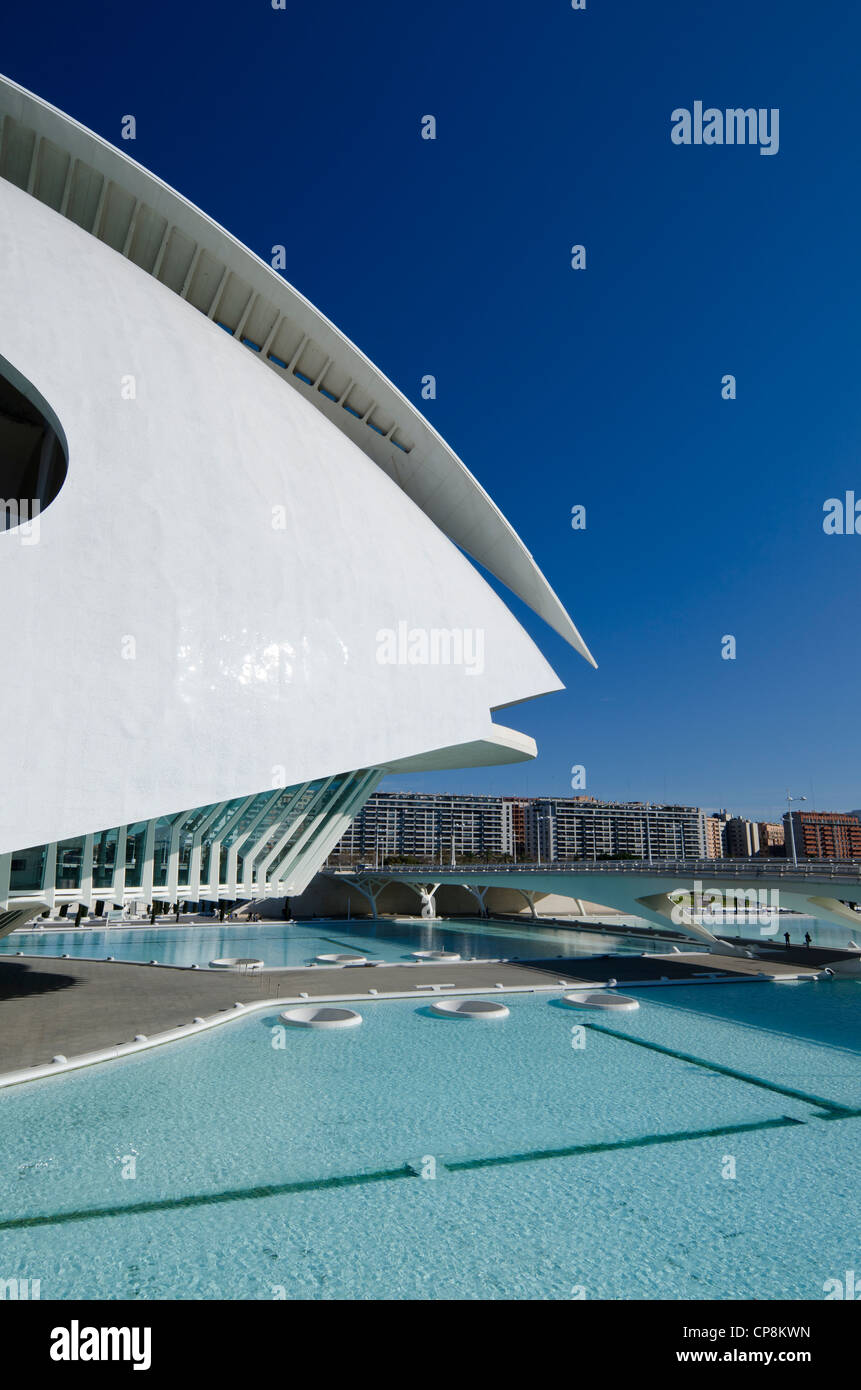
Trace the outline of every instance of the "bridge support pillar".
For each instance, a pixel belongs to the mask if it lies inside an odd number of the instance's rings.
[[[530,891],[518,888],[517,891],[524,897],[529,907],[532,919],[537,919],[537,915],[535,909],[535,901],[536,893]]]
[[[377,879],[360,879],[342,877],[341,881],[347,884],[349,888],[353,888],[365,898],[370,904],[374,920],[378,919],[377,900],[383,890],[388,884],[389,880]]]
[[[477,900],[481,917],[488,918],[488,911],[486,903],[486,896],[491,885],[487,885],[483,887],[474,886],[468,883],[463,883],[462,887],[466,890]]]
[[[685,910],[680,910],[668,892],[655,894],[632,899],[632,909],[635,915],[643,916],[659,925],[676,931],[683,930],[712,946],[723,945],[712,932],[694,920],[693,914]],[[674,918],[674,908],[677,914]]]

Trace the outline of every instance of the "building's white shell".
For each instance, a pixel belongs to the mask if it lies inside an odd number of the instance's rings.
[[[491,724],[491,711],[559,687],[559,681],[517,621],[457,546],[467,549],[587,655],[572,623],[511,528],[436,433],[356,349],[277,275],[167,187],[83,128],[7,81],[0,85],[0,371],[46,403],[68,451],[67,480],[30,535],[22,528],[0,533],[0,614],[10,658],[2,692],[0,853],[272,789],[360,769],[508,761],[534,755],[532,741]],[[381,664],[381,631],[460,630],[481,643],[466,664]]]

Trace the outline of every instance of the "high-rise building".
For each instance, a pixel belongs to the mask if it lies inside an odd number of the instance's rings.
[[[523,800],[514,798],[503,798],[511,803],[513,851],[515,858],[524,859],[526,854],[525,805]]]
[[[779,857],[785,854],[785,832],[784,827],[781,823],[758,822],[760,854],[765,856]]]
[[[464,856],[493,859],[499,857],[545,863],[599,858],[688,859],[706,856],[705,814],[697,808],[639,803],[603,802],[588,796],[568,798],[521,798],[381,792],[372,795],[332,853],[330,861],[382,863],[385,858],[407,857],[445,863]]]
[[[562,861],[603,858],[680,859],[702,858],[706,856],[705,812],[693,807],[635,802],[604,802],[590,797],[534,799],[526,804],[526,844],[529,857]]]
[[[730,813],[726,811],[720,811],[706,817],[706,856],[713,859],[721,859],[727,856],[727,847],[726,838],[727,824],[731,818]]]
[[[726,852],[728,857],[751,857],[759,853],[760,845],[758,824],[743,817],[734,816],[729,818],[726,823]]]
[[[850,859],[861,858],[861,824],[854,814],[794,810],[783,815],[787,856],[791,858],[794,850],[796,859]]]
[[[515,843],[513,830],[515,803],[505,798],[492,796],[450,795],[401,792],[378,792],[371,796],[332,852],[330,862],[384,864],[387,859],[417,859],[423,862],[447,863],[465,858],[493,859],[514,857]]]

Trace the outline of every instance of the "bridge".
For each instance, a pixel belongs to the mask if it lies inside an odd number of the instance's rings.
[[[640,917],[665,930],[681,931],[712,944],[720,939],[711,928],[721,926],[722,911],[744,913],[764,937],[774,936],[779,928],[778,908],[824,919],[861,933],[861,863],[857,861],[806,861],[797,865],[781,860],[711,860],[647,861],[634,860],[504,864],[387,864],[383,867],[328,868],[325,875],[350,885],[367,899],[376,918],[378,896],[388,884],[399,883],[414,889],[420,901],[422,917],[436,917],[435,895],[442,885],[462,887],[473,895],[482,916],[488,916],[486,898],[490,887],[514,889],[521,894],[534,916],[536,895],[559,894],[579,902],[588,901],[620,913]],[[687,904],[677,902],[678,894],[691,895]]]

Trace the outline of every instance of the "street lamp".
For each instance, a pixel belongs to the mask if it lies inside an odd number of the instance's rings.
[[[797,856],[793,822],[792,817],[792,803],[795,801],[807,801],[806,796],[795,798],[790,795],[789,790],[787,790],[787,801],[789,808],[789,824],[791,845],[792,849],[793,865],[797,868]]]

